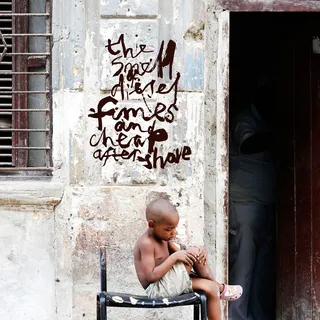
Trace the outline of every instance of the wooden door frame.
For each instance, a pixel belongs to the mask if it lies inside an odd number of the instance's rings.
[[[239,12],[243,11],[258,12],[268,11],[279,12],[320,12],[320,4],[318,1],[300,0],[275,0],[267,2],[263,0],[208,0],[209,4],[211,1],[214,10],[226,10],[232,12]]]
[[[206,0],[207,4],[206,29],[206,44],[205,97],[206,113],[215,117],[211,121],[207,119],[205,123],[205,130],[208,134],[205,140],[205,151],[206,155],[204,191],[205,211],[205,220],[206,224],[205,231],[205,242],[207,246],[214,247],[208,253],[215,257],[210,260],[214,262],[217,278],[226,282],[228,278],[228,218],[229,156],[229,48],[230,26],[229,22],[230,12],[320,12],[320,2],[304,0],[275,0],[268,2],[261,0]],[[227,318],[227,305],[223,304],[223,317]],[[215,166],[214,174],[210,167]],[[216,73],[216,79],[211,79]],[[206,234],[212,234],[211,239]]]

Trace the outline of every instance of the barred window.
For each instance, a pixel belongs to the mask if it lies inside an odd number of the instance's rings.
[[[18,0],[0,1],[0,170],[1,174],[37,175],[40,173],[46,175],[50,174],[52,170],[52,161],[51,156],[52,144],[51,139],[52,133],[51,104],[52,100],[51,85],[51,48],[52,44],[51,23],[51,0]]]

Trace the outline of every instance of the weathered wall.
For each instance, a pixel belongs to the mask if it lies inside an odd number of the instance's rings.
[[[144,210],[149,201],[157,197],[166,195],[179,209],[181,216],[179,232],[182,239],[188,243],[192,242],[203,243],[203,184],[204,176],[203,165],[204,149],[203,133],[203,41],[193,39],[193,34],[189,39],[183,40],[184,35],[193,22],[199,23],[204,17],[204,7],[194,10],[194,1],[189,2],[187,6],[183,6],[181,1],[144,2],[134,1],[123,2],[115,1],[102,1],[100,6],[85,5],[84,13],[86,21],[84,45],[85,49],[83,69],[83,91],[63,93],[65,106],[79,100],[72,109],[73,120],[70,127],[72,156],[69,173],[71,185],[68,189],[71,204],[69,212],[59,207],[59,222],[62,226],[67,218],[69,227],[63,227],[70,237],[68,247],[61,257],[73,265],[70,272],[72,286],[72,317],[76,319],[82,317],[93,318],[95,313],[95,293],[98,289],[99,281],[97,251],[99,245],[106,244],[108,249],[108,289],[135,292],[142,294],[143,290],[137,280],[133,264],[132,251],[135,241],[146,227]],[[97,122],[87,117],[90,108],[95,108],[101,97],[108,95],[116,80],[111,78],[110,57],[105,47],[108,39],[117,40],[121,33],[125,34],[126,45],[134,47],[134,43],[144,43],[158,49],[162,39],[166,42],[172,39],[178,42],[174,70],[181,73],[178,97],[179,110],[174,125],[165,125],[170,140],[163,146],[162,153],[184,144],[189,145],[193,151],[192,160],[175,165],[170,165],[163,169],[148,170],[137,162],[108,160],[107,165],[102,167],[100,161],[94,160],[88,143],[91,135],[97,132]],[[177,309],[174,311],[130,310],[130,319],[175,319],[180,316],[189,317],[187,309],[183,311]],[[110,309],[110,319],[126,319],[127,310]],[[115,121],[104,119],[103,124],[111,135]],[[133,96],[129,103],[137,106],[143,106],[143,101]],[[155,75],[151,74],[143,78],[146,84]],[[123,106],[128,103],[119,101]],[[68,66],[72,71],[76,68]],[[66,242],[63,238],[61,246]]]
[[[56,270],[55,266],[56,254],[55,240],[56,230],[54,208],[62,197],[62,187],[60,183],[42,181],[41,183],[29,181],[8,181],[0,181],[0,244],[1,248],[0,265],[0,295],[2,303],[0,307],[0,318],[7,320],[15,319],[19,317],[32,320],[41,319],[56,319]]]
[[[24,181],[13,183],[11,196],[6,196],[4,184],[2,196],[6,211],[1,210],[0,221],[3,248],[0,264],[4,269],[0,277],[1,295],[0,318],[10,320],[22,315],[26,319],[94,319],[96,293],[99,288],[98,246],[106,245],[108,249],[108,289],[115,291],[120,290],[142,294],[143,290],[137,280],[133,264],[132,249],[135,241],[146,228],[144,208],[154,198],[166,196],[177,206],[181,216],[179,231],[180,237],[184,243],[207,244],[211,264],[220,270],[218,274],[220,278],[226,277],[221,267],[224,248],[220,249],[216,242],[216,212],[223,212],[216,205],[216,160],[215,156],[216,108],[216,67],[219,18],[203,1],[195,0],[147,0],[103,0],[99,1],[83,0],[54,0],[53,5],[53,30],[54,36],[53,59],[53,118],[54,175],[50,181],[36,181],[31,185]],[[126,44],[133,46],[137,43],[144,43],[158,49],[162,40],[166,42],[171,39],[178,42],[173,71],[181,73],[177,98],[179,107],[173,124],[163,124],[170,137],[160,151],[164,154],[177,147],[188,145],[192,151],[191,160],[168,165],[163,169],[147,169],[138,162],[108,160],[106,166],[92,156],[94,149],[89,144],[89,139],[97,130],[97,122],[88,116],[90,108],[95,108],[100,99],[109,94],[113,80],[110,76],[110,57],[104,47],[109,39],[117,40],[120,33],[125,33]],[[180,317],[192,319],[191,312],[187,308],[164,311],[140,310],[131,310],[129,319],[176,319]],[[110,319],[128,319],[127,310],[111,309]],[[143,105],[142,101],[133,96],[128,103],[122,101],[119,105]],[[115,122],[109,118],[103,118],[103,125],[110,131]],[[13,308],[14,295],[22,296],[23,303],[17,308]],[[205,23],[210,31],[205,40],[204,35]],[[142,80],[148,82],[152,74]],[[153,104],[160,97],[153,96]],[[204,53],[207,46],[211,51]],[[219,258],[216,265],[217,250]],[[172,96],[166,98],[169,103]]]
[[[24,208],[20,211],[12,210],[1,210],[1,223],[0,230],[1,252],[0,264],[1,268],[0,283],[0,296],[1,300],[0,315],[0,319],[16,319],[18,315],[26,319],[54,319],[55,313],[55,278],[54,249],[52,245],[54,240],[54,219],[51,211],[44,211],[38,212],[33,209]]]

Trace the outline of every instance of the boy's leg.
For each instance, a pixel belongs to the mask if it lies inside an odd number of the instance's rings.
[[[221,313],[220,300],[219,296],[220,296],[218,287],[216,283],[210,280],[201,278],[192,278],[192,286],[193,290],[200,290],[204,291],[207,297],[207,304],[208,320],[221,320]]]
[[[203,263],[196,262],[193,266],[194,270],[197,274],[199,277],[210,280],[216,283],[218,286],[220,293],[222,292],[224,288],[223,284],[217,281],[213,275],[211,270],[207,263],[205,266]]]
[[[196,262],[193,267],[199,277],[210,280],[214,282],[215,282],[219,289],[220,295],[220,299],[225,300],[233,301],[238,299],[241,297],[243,290],[241,286],[237,285],[229,285],[223,284],[217,281],[214,277],[208,265],[203,265],[203,263]]]

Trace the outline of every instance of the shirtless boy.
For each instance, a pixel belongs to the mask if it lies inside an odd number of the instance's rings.
[[[242,287],[226,285],[216,281],[206,261],[206,253],[202,248],[192,247],[187,250],[180,250],[172,242],[177,234],[176,229],[179,222],[179,215],[175,207],[169,202],[163,199],[159,199],[150,203],[146,210],[146,216],[148,223],[148,230],[137,240],[134,250],[134,258],[135,266],[138,278],[141,284],[150,298],[162,298],[174,296],[193,291],[200,290],[205,291],[207,298],[208,320],[221,320],[220,299],[232,301],[238,299],[242,294]],[[192,269],[196,272],[196,276],[189,276]]]

